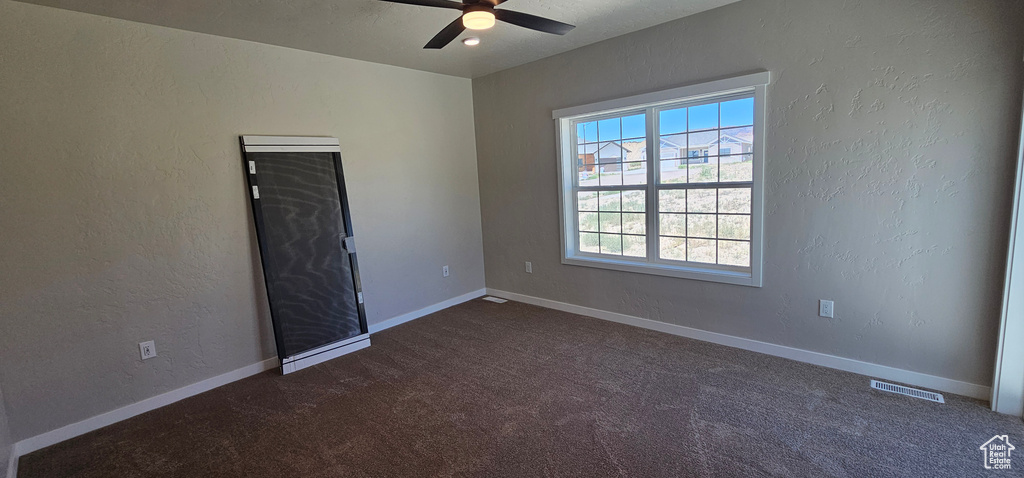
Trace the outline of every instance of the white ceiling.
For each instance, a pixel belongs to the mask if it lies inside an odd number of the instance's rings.
[[[536,32],[500,22],[491,30],[463,34],[460,38],[479,35],[483,44],[472,48],[463,45],[457,40],[442,50],[422,50],[423,45],[460,14],[455,10],[388,3],[377,0],[20,0],[25,2],[234,38],[464,77],[478,77],[737,1],[730,0],[510,0],[498,7],[537,15],[576,25],[576,29],[563,37]]]

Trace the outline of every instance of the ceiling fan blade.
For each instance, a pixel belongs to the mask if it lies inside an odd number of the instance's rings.
[[[422,6],[457,9],[462,10],[465,6],[463,3],[446,0],[380,0],[383,1],[393,3],[397,3]]]
[[[505,22],[533,30],[559,35],[563,35],[575,28],[575,26],[560,22],[528,14],[506,10],[493,10],[496,18]]]
[[[423,49],[441,49],[457,38],[465,29],[461,16],[446,27],[433,38]]]

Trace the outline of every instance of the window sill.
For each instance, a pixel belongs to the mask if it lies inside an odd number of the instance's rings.
[[[752,287],[762,287],[761,277],[756,277],[749,273],[659,264],[645,263],[604,258],[584,257],[577,256],[563,258],[561,262],[567,265],[590,267],[644,274],[722,283]]]

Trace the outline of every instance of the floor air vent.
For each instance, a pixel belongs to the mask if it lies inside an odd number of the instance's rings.
[[[871,388],[887,392],[895,393],[912,397],[931,401],[939,403],[944,403],[944,397],[940,394],[907,387],[874,380],[871,380]]]
[[[484,299],[482,300],[492,301],[490,302],[499,303],[503,303],[507,302],[507,300],[491,296],[487,296],[482,298]]]

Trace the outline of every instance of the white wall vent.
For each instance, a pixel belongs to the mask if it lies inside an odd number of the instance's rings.
[[[944,399],[942,395],[938,393],[916,389],[904,386],[871,380],[871,388],[882,391],[894,393],[931,401],[939,403],[944,403]]]
[[[487,296],[482,298],[484,299],[482,300],[492,301],[490,302],[499,303],[503,303],[507,302],[507,300],[491,296]]]

